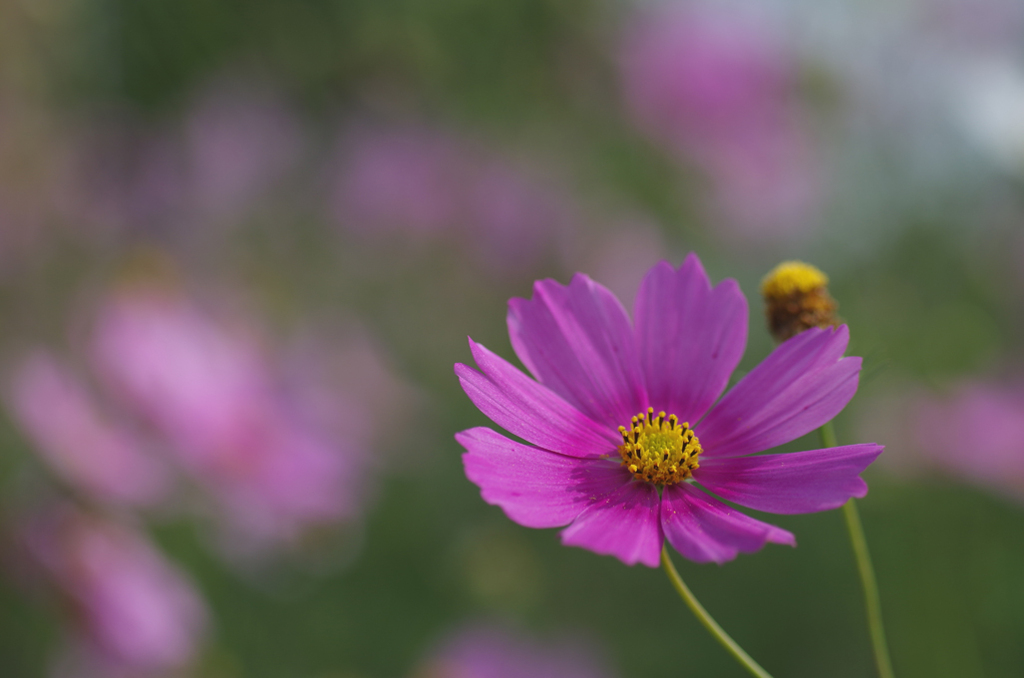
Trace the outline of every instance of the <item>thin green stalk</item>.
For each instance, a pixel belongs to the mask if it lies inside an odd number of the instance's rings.
[[[842,508],[856,560],[864,594],[868,625],[877,669],[880,678],[894,678],[882,617],[881,602],[874,571],[865,535],[855,500],[851,498]],[[828,422],[820,428],[820,436],[824,447],[837,447],[837,439],[832,423]]]
[[[722,629],[693,595],[681,578],[670,558],[666,547],[663,546],[661,557],[662,564],[672,584],[683,600],[703,625],[733,656],[744,667],[752,674],[758,678],[772,678],[769,674],[755,661]]]

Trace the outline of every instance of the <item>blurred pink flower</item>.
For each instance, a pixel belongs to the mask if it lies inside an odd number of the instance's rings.
[[[214,219],[237,219],[287,172],[298,160],[303,144],[301,123],[283,99],[269,88],[228,81],[213,83],[197,101],[188,114],[184,128],[189,187],[196,212],[201,216]]]
[[[546,241],[556,239],[571,228],[573,209],[564,197],[534,181],[504,162],[492,161],[476,169],[473,180],[468,183],[470,192],[467,198],[465,221],[468,228],[476,231],[473,241],[478,257],[489,267],[513,269],[528,265],[538,255]]]
[[[308,327],[291,340],[282,355],[281,362],[287,399],[293,410],[304,422],[338,439],[343,438],[357,445],[359,449],[377,448],[367,462],[372,464],[381,461],[384,455],[379,445],[389,446],[403,436],[405,427],[395,421],[393,413],[401,412],[404,420],[421,406],[420,394],[400,377],[378,341],[361,327],[348,323],[341,325]],[[405,454],[401,462],[406,465],[411,459]]]
[[[332,208],[334,217],[347,228],[370,234],[374,232],[432,233],[453,227],[459,219],[461,184],[466,175],[462,153],[455,142],[442,134],[414,128],[385,131],[359,127],[348,134],[343,143],[339,168],[333,189]]]
[[[228,522],[227,536],[252,539],[254,546],[294,543],[309,528],[355,517],[361,504],[365,458],[358,431],[348,431],[349,439],[331,436],[302,419],[280,389],[271,366],[251,332],[219,322],[174,292],[137,289],[114,295],[98,315],[92,344],[97,371],[125,406],[136,410],[169,440],[173,459],[220,505]],[[361,420],[353,425],[371,425]]]
[[[218,81],[204,89],[181,119],[160,126],[142,122],[125,113],[105,115],[100,124],[86,125],[77,145],[76,188],[64,209],[79,221],[87,219],[95,228],[208,235],[214,226],[221,228],[239,223],[266,201],[268,193],[297,165],[303,146],[302,123],[283,98],[270,88],[229,81]]]
[[[404,234],[424,237],[445,234],[458,238],[489,270],[518,268],[534,261],[545,246],[571,227],[573,209],[570,200],[529,171],[444,132],[416,127],[385,129],[355,127],[346,134],[339,153],[331,195],[331,208],[334,219],[342,226],[364,236]]]
[[[589,271],[594,278],[600,280],[619,299],[634,299],[645,275],[658,261],[674,258],[668,254],[671,250],[656,225],[644,219],[634,217],[622,221],[606,231],[592,232],[589,237],[574,245],[574,251],[567,253],[564,264],[565,270],[574,271]]]
[[[414,674],[412,678],[608,678],[612,675],[595,657],[595,648],[576,642],[541,643],[491,626],[484,625],[467,627],[450,635],[433,654]]]
[[[940,398],[933,395],[920,397],[912,404],[910,424],[914,454],[921,465],[974,483],[1024,501],[1024,382],[1009,384],[995,384],[969,380],[959,385],[948,397]],[[959,431],[969,432],[969,441],[958,435]]]
[[[36,351],[21,362],[14,375],[9,399],[15,419],[34,444],[34,449],[65,482],[102,502],[131,506],[152,505],[166,496],[171,484],[168,468],[148,452],[147,446],[133,431],[104,417],[94,399],[72,373],[45,351]]]
[[[98,678],[135,678],[164,675],[170,670],[182,668],[194,659],[207,625],[207,613],[202,599],[180,571],[165,560],[141,534],[126,526],[109,522],[64,506],[30,517],[18,532],[23,552],[34,565],[33,573],[51,587],[69,611],[70,648],[55,672],[57,676],[94,676]]]
[[[627,31],[620,55],[620,67],[626,105],[639,128],[658,143],[665,143],[681,160],[694,164],[709,177],[714,190],[713,208],[733,237],[766,242],[799,234],[811,225],[821,194],[809,138],[804,129],[796,99],[796,66],[792,58],[763,25],[732,13],[693,6],[685,8],[665,6],[641,15]]]

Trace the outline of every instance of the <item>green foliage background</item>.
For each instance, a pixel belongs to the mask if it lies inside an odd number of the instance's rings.
[[[861,249],[846,247],[852,227],[837,214],[821,235],[783,252],[736,252],[721,245],[695,215],[689,191],[699,190],[625,123],[616,86],[613,45],[628,8],[589,0],[57,0],[36,3],[7,1],[0,9],[11,30],[0,63],[5,78],[63,115],[100,115],[120,106],[149,121],[174,120],[196,89],[223,72],[257,73],[281,85],[323,131],[353,110],[366,117],[436,119],[511,150],[542,149],[565,165],[579,194],[609,207],[635,206],[660,222],[674,261],[695,248],[715,280],[735,276],[751,299],[751,337],[741,371],[750,369],[772,349],[756,301],[757,280],[780,258],[808,258],[832,273],[833,290],[854,337],[850,353],[866,356],[861,392],[837,423],[841,441],[887,441],[859,411],[892,385],[909,381],[939,388],[964,375],[985,374],[1024,345],[1012,231],[977,233],[972,216],[988,208],[938,210],[946,195],[884,209],[885,233]],[[198,258],[197,271],[247,286],[278,325],[346,309],[367,321],[427,401],[412,430],[385,455],[393,460],[367,518],[331,565],[312,572],[299,565],[250,581],[211,556],[203,535],[190,523],[163,522],[154,533],[162,548],[194,577],[214,612],[215,632],[198,674],[210,678],[398,678],[409,675],[435,642],[466,620],[499,618],[543,637],[578,631],[595,639],[622,678],[743,675],[678,601],[661,573],[559,545],[556,532],[523,529],[483,502],[463,474],[453,432],[487,422],[462,395],[450,365],[469,359],[466,334],[510,356],[503,322],[507,297],[528,295],[533,277],[569,275],[552,261],[501,279],[490,278],[445,247],[419,260],[402,253],[367,261],[354,243],[339,253],[316,216],[298,208],[252,224],[234,236],[226,252]],[[897,671],[903,678],[1017,677],[1024,666],[1024,536],[1021,505],[950,479],[904,479],[873,468],[866,473],[872,491],[860,505],[873,552]],[[772,546],[719,568],[677,560],[681,573],[705,605],[748,651],[776,676],[849,678],[874,675],[858,582],[839,513],[770,518],[799,537],[799,549]],[[3,281],[0,330],[9,350],[33,339],[59,337],[78,289],[110,274],[116,258],[85,256],[71,239],[52,248],[27,274]],[[6,579],[0,585],[0,676],[19,678],[42,676],[58,637],[56,612]],[[0,426],[0,479],[4,496],[17,497],[34,462],[26,441],[7,419]],[[962,440],[964,464],[971,463],[971,433],[950,422],[949,434]],[[1013,201],[1020,201],[1019,185],[993,178]],[[786,449],[817,447],[812,437]],[[330,146],[327,131],[315,143]]]

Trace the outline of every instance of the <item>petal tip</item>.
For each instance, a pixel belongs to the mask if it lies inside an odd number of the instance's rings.
[[[831,328],[826,328],[829,330],[828,335],[834,340],[846,346],[849,342],[849,327],[845,323]]]
[[[612,556],[627,566],[631,567],[637,564],[641,564],[651,568],[656,568],[660,566],[660,552],[654,553],[635,552],[628,554],[624,554],[613,548],[596,546],[586,539],[580,539],[570,530],[571,525],[560,532],[560,540],[563,546],[579,548],[604,556]]]
[[[785,545],[796,548],[798,544],[795,535],[787,530],[784,530],[780,528],[776,528],[777,532],[772,534],[769,538],[770,542],[781,545]]]
[[[586,274],[582,272],[575,272],[572,277],[570,282],[570,286],[575,285],[583,284],[588,286],[595,283],[592,279]]]
[[[679,270],[686,266],[695,266],[700,272],[704,272],[704,268],[701,260],[696,252],[692,251],[685,256]]]
[[[466,442],[474,439],[474,436],[471,434],[477,429],[467,429],[462,431],[456,432],[453,437],[459,444],[468,450]]]

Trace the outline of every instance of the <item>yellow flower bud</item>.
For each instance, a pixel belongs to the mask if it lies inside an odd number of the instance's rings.
[[[787,261],[778,265],[762,280],[761,289],[766,305],[766,314],[770,332],[777,341],[782,342],[811,327],[830,327],[839,323],[836,313],[838,305],[829,293],[827,287],[829,279],[824,273],[815,267],[799,261]]]

